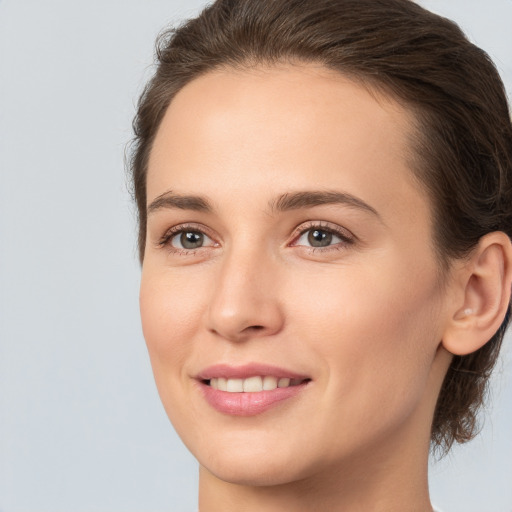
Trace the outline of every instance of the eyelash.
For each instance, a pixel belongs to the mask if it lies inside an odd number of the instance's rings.
[[[356,242],[356,237],[347,230],[331,224],[320,221],[309,221],[304,224],[303,222],[296,230],[291,245],[297,247],[301,247],[312,253],[320,252],[337,251],[343,250]],[[296,243],[303,235],[315,229],[324,232],[337,236],[342,241],[331,245],[323,247],[303,246],[296,245]]]
[[[180,224],[169,229],[161,238],[158,242],[158,247],[166,248],[173,254],[189,256],[196,254],[196,252],[208,247],[200,247],[196,249],[181,249],[172,246],[172,240],[177,236],[183,233],[191,232],[196,233],[200,233],[213,240],[212,236],[208,234],[208,230],[203,226],[196,224]]]
[[[321,221],[311,221],[303,223],[295,229],[290,246],[295,247],[301,247],[311,253],[343,250],[348,246],[353,245],[357,240],[355,236],[346,230]],[[189,232],[201,233],[209,238],[213,241],[213,236],[209,235],[208,230],[203,226],[195,224],[182,224],[173,227],[166,232],[157,243],[158,247],[166,248],[172,253],[177,255],[194,256],[197,252],[213,246],[198,247],[197,249],[181,249],[172,246],[172,240],[177,236]],[[339,238],[342,241],[335,244],[323,247],[317,247],[301,245],[295,243],[304,235],[314,229],[331,234]],[[214,242],[213,248],[219,244]]]

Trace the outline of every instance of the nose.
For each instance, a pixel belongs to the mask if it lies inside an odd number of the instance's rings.
[[[282,329],[284,322],[283,310],[279,300],[279,271],[273,259],[255,251],[250,253],[246,251],[242,252],[231,251],[223,260],[215,284],[208,310],[207,321],[210,332],[230,341],[242,341],[255,337],[269,336],[277,333]]]

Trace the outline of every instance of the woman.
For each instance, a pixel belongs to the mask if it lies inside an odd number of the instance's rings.
[[[161,37],[158,48],[158,69],[138,103],[132,169],[140,222],[139,245],[142,265],[141,312],[144,332],[160,397],[175,429],[200,463],[200,511],[431,511],[427,475],[429,447],[447,451],[453,443],[469,441],[476,432],[475,419],[509,319],[512,272],[512,130],[503,85],[485,53],[467,41],[456,25],[406,0],[218,0],[195,19]]]

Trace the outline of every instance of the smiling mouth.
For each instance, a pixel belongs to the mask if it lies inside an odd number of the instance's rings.
[[[247,378],[225,378],[221,377],[204,380],[202,382],[207,385],[216,390],[234,393],[253,393],[265,391],[271,391],[278,388],[287,388],[301,385],[310,381],[308,378],[302,379],[299,378],[293,379],[285,377],[265,376],[252,376]]]
[[[216,410],[224,415],[235,417],[240,416],[248,417],[258,415],[287,402],[310,388],[311,378],[269,365],[252,364],[236,367],[220,364],[205,370],[196,378],[202,395],[208,404]]]

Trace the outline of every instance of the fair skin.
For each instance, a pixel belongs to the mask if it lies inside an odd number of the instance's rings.
[[[200,464],[200,512],[407,511],[431,511],[427,478],[430,425],[442,380],[454,353],[473,350],[496,325],[508,294],[495,301],[484,274],[491,268],[505,267],[499,289],[510,289],[510,250],[501,234],[490,234],[471,259],[455,266],[442,280],[432,242],[430,204],[411,172],[408,139],[412,124],[409,113],[390,99],[371,93],[348,79],[311,64],[241,71],[223,70],[204,75],[184,87],[173,100],[161,124],[151,154],[147,176],[148,220],[140,299],[143,328],[159,393],[173,426]],[[266,408],[233,408],[224,391],[213,390],[211,378],[222,377],[218,364],[247,373],[247,365],[258,364],[275,367],[298,378],[296,392]],[[473,347],[465,346],[460,333],[475,333]],[[483,308],[491,318],[485,326],[476,314]],[[215,395],[219,407],[205,397]]]

